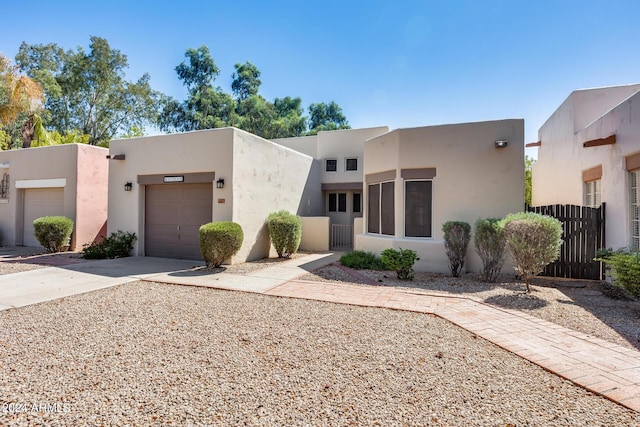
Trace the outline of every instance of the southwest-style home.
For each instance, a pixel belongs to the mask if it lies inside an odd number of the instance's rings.
[[[17,245],[41,247],[34,234],[33,220],[39,217],[62,215],[74,220],[74,228],[70,244],[70,250],[80,250],[84,244],[90,244],[106,233],[107,209],[108,149],[81,144],[63,145],[4,151],[0,151],[0,241],[2,245]]]
[[[526,145],[538,147],[538,158],[532,169],[532,202],[533,206],[556,204],[570,204],[596,207],[606,202],[606,219],[605,238],[607,247],[640,249],[640,84],[629,85],[579,90],[571,93],[539,130],[539,141]]]

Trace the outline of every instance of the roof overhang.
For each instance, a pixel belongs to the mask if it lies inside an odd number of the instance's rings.
[[[599,146],[615,144],[616,142],[616,135],[614,134],[610,136],[605,138],[590,140],[583,143],[583,147],[586,148]]]

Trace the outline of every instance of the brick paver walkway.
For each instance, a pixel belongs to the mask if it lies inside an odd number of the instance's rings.
[[[437,315],[493,343],[585,388],[608,398],[636,411],[640,411],[640,352],[605,341],[514,310],[501,309],[463,297],[447,296],[401,290],[387,287],[359,286],[297,280],[290,280],[267,291],[267,295],[298,298],[356,305],[389,308]]]

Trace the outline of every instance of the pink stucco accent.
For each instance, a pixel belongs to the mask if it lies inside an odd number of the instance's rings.
[[[84,244],[90,243],[101,240],[106,230],[108,197],[108,159],[106,159],[106,150],[91,146],[83,145],[78,145],[77,172],[76,214],[75,237],[71,249],[80,250]]]

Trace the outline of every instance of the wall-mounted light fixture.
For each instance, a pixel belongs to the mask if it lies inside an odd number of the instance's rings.
[[[508,143],[508,141],[506,140],[496,140],[495,143],[495,148],[503,148],[507,147]]]
[[[224,188],[224,180],[225,179],[221,178],[216,181],[216,188],[220,189]]]
[[[127,182],[124,186],[124,190],[127,191],[132,191],[133,185],[131,182]]]

